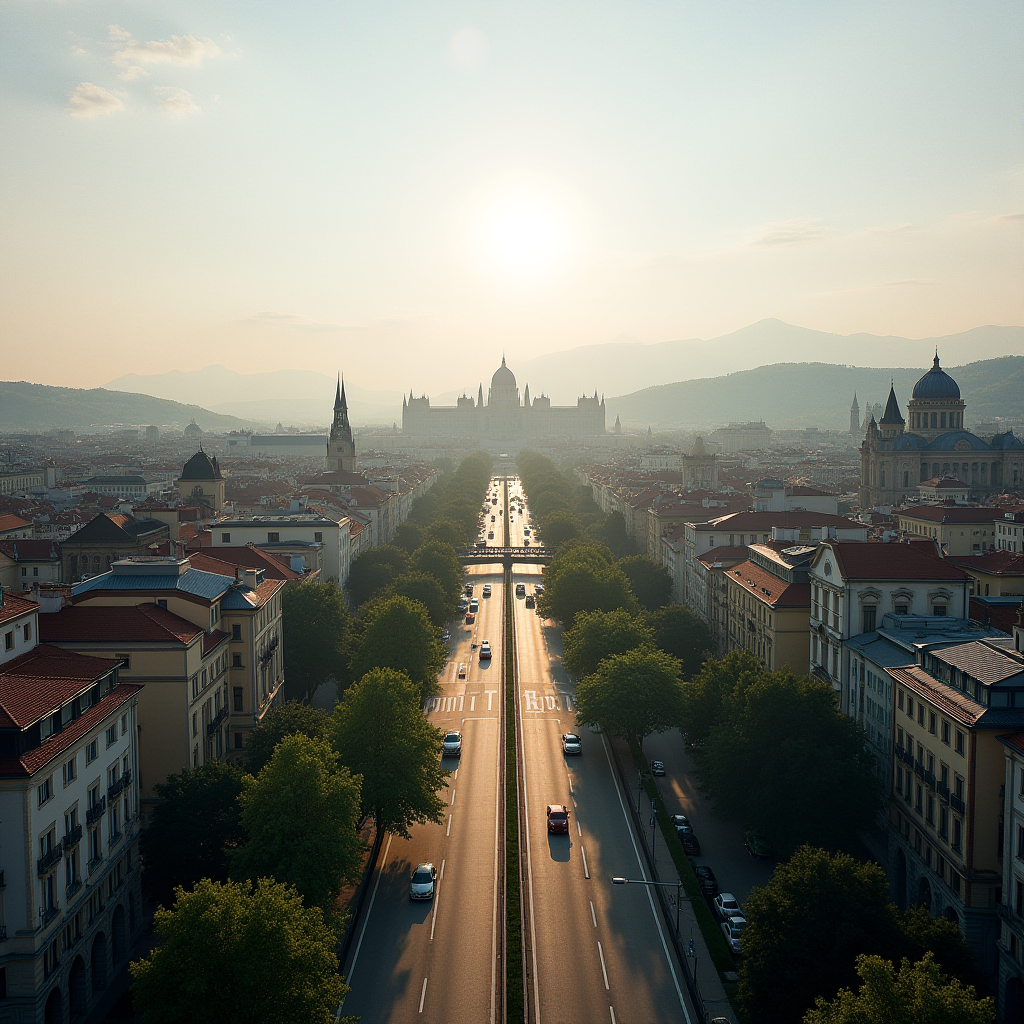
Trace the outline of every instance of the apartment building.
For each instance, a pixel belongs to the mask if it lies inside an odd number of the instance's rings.
[[[728,589],[728,614],[727,645],[729,650],[748,650],[770,670],[789,669],[799,675],[806,674],[808,666],[807,638],[810,606],[809,565],[815,550],[813,546],[772,543],[750,545],[748,560],[724,571]]]
[[[138,805],[137,686],[119,680],[117,659],[91,657],[37,643],[36,610],[29,612],[29,649],[0,663],[0,896],[0,1017],[15,1024],[43,1024],[101,1018],[123,990],[126,979],[123,970],[143,924],[137,839]],[[15,598],[0,605],[0,624],[25,619],[25,602]]]
[[[960,556],[951,556],[949,560],[964,570],[970,578],[971,596],[992,597],[1017,596],[1024,595],[1024,553],[1017,553],[1004,549],[990,549],[983,554]]]
[[[22,539],[0,541],[0,585],[29,592],[36,584],[61,581],[62,561],[60,545],[51,540]]]
[[[1000,515],[999,510],[988,507],[969,507],[950,505],[923,505],[899,510],[896,514],[901,537],[933,539],[945,555],[968,555],[974,552],[983,552],[996,545],[995,519]]]
[[[1003,810],[1003,826],[1005,838],[1002,883],[1002,901],[996,906],[1000,922],[999,937],[996,946],[999,966],[996,993],[998,1019],[1009,1024],[1024,1020],[1024,731],[999,736],[1005,758]]]
[[[729,581],[726,571],[748,559],[748,549],[744,547],[721,547],[707,553],[696,560],[692,591],[693,604],[687,605],[708,625],[715,643],[715,650],[721,654],[728,650],[729,618]]]
[[[1003,516],[995,521],[995,545],[998,549],[1018,553],[1024,552],[1024,511],[1003,512]]]

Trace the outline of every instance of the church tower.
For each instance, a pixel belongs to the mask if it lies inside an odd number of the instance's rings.
[[[856,393],[854,393],[853,400],[850,411],[850,425],[849,432],[852,434],[860,434],[861,430],[860,413],[858,401]]]
[[[328,449],[325,461],[327,472],[341,471],[355,473],[355,448],[348,413],[344,385],[339,378],[334,407],[334,416],[328,441]]]

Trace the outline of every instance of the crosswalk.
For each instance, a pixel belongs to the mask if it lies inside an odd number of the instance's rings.
[[[429,698],[423,705],[424,714],[440,713],[449,714],[465,712],[488,711],[493,712],[497,710],[496,696],[498,692],[496,688],[477,692],[468,692],[461,694]]]

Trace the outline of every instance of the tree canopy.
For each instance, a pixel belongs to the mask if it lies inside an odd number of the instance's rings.
[[[319,908],[305,906],[294,888],[264,877],[254,887],[248,882],[224,884],[204,878],[191,891],[179,890],[176,907],[156,910],[154,928],[158,940],[148,957],[131,964],[133,1004],[145,1024],[295,1024],[333,1024],[336,1007],[348,990],[338,972],[336,937]]]
[[[284,588],[282,602],[283,630],[286,640],[284,647],[285,689],[289,696],[303,698],[309,696],[324,682],[334,678],[342,689],[346,683],[352,633],[352,620],[342,593],[333,583],[293,583]]]
[[[383,545],[367,550],[353,560],[345,587],[354,605],[358,607],[370,600],[388,587],[396,578],[409,570],[411,561],[406,551],[394,545]]]
[[[714,651],[714,643],[710,631],[703,621],[686,606],[677,604],[669,604],[648,614],[647,623],[653,632],[655,645],[680,660],[684,678],[689,678],[699,671],[703,662]]]
[[[995,1004],[991,998],[978,998],[975,989],[943,975],[931,954],[914,963],[904,957],[898,970],[889,961],[877,956],[860,955],[856,961],[856,972],[862,982],[857,992],[843,988],[832,1002],[819,998],[815,1007],[804,1014],[804,1024],[995,1024]]]
[[[742,694],[751,683],[763,677],[768,669],[747,650],[730,652],[721,658],[706,660],[697,674],[683,681],[683,708],[682,727],[691,743],[699,744],[706,740],[713,727],[725,721]]]
[[[467,543],[470,538],[471,534],[467,535],[464,523],[464,516],[459,515],[463,522],[458,522],[450,518],[443,518],[435,520],[431,525],[424,530],[424,541],[431,540],[455,547]]]
[[[671,602],[673,582],[671,575],[667,568],[644,555],[633,555],[619,560],[617,564],[627,577],[633,594],[638,602],[645,610],[650,611],[661,608]]]
[[[584,532],[582,524],[576,514],[568,509],[560,508],[551,512],[539,523],[540,531],[540,538],[547,547],[557,548],[563,543],[583,537]]]
[[[174,889],[179,886],[188,888],[204,877],[219,881],[227,881],[232,852],[244,841],[238,798],[242,790],[242,768],[225,760],[212,760],[200,767],[169,775],[164,783],[155,783],[154,790],[158,799],[140,836],[139,847],[144,869],[142,878],[147,897],[151,902],[169,906],[174,897]]]
[[[374,669],[348,690],[333,714],[333,738],[341,760],[354,774],[362,777],[362,813],[373,817],[378,828],[408,838],[410,825],[430,821],[441,822],[446,804],[436,794],[445,785],[446,772],[440,766],[442,733],[427,721],[420,706],[420,690],[404,673],[391,669]]]
[[[605,658],[615,654],[621,654],[641,646],[653,646],[654,633],[645,624],[641,617],[632,615],[623,608],[608,612],[599,610],[578,613],[571,629],[563,634],[563,661],[567,670],[578,679],[594,673]]]
[[[437,691],[437,676],[445,662],[446,656],[424,605],[405,596],[396,595],[377,600],[364,608],[361,615],[363,628],[352,660],[351,671],[354,678],[361,678],[374,668],[392,668],[405,673],[419,687],[423,700]]]
[[[786,672],[766,672],[738,695],[724,721],[712,727],[706,740],[694,750],[697,779],[714,802],[716,812],[738,818],[765,835],[777,851],[787,852],[806,842],[830,849],[845,848],[870,826],[881,805],[881,790],[871,755],[865,749],[862,732],[855,721],[837,710],[832,689],[820,682]]]
[[[232,876],[237,879],[275,878],[295,886],[310,906],[318,906],[331,915],[342,880],[355,880],[359,875],[363,845],[357,831],[360,815],[360,778],[338,763],[338,756],[327,741],[298,734],[282,738],[267,765],[256,775],[243,778],[242,825],[248,838],[232,859]]]
[[[639,610],[625,574],[611,560],[608,552],[599,546],[587,543],[569,542],[564,544],[545,572],[545,591],[538,602],[540,613],[569,625],[573,623],[577,614],[582,611],[625,609],[633,615]]]
[[[422,527],[413,522],[405,521],[396,527],[392,540],[393,545],[403,550],[410,555],[424,542],[424,531]]]
[[[267,710],[261,722],[250,732],[245,749],[245,771],[256,776],[270,760],[276,747],[285,736],[300,734],[316,739],[326,739],[329,731],[330,717],[326,711],[297,701],[288,701]]]
[[[671,728],[679,722],[680,709],[679,664],[675,659],[661,651],[651,648],[641,648],[610,656],[601,661],[596,671],[579,682],[574,693],[579,724],[597,725],[614,736],[642,740],[651,733]]]
[[[424,572],[410,572],[398,577],[389,589],[389,593],[406,597],[423,605],[432,624],[437,627],[443,626],[452,615],[453,606],[437,578]]]
[[[411,566],[414,571],[432,576],[439,582],[453,610],[461,593],[463,584],[463,570],[452,544],[434,540],[426,542],[414,553]]]

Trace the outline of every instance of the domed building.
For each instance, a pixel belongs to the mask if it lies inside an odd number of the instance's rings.
[[[897,504],[905,498],[917,498],[919,484],[936,477],[956,479],[969,486],[972,496],[980,498],[990,493],[1019,489],[1024,481],[1024,442],[1011,433],[998,434],[986,440],[964,429],[965,403],[955,380],[942,369],[936,353],[932,368],[915,384],[904,420],[893,386],[880,421],[871,418],[861,449],[861,482],[859,498],[862,507]]]
[[[225,481],[216,458],[212,458],[200,449],[187,461],[177,482],[178,491],[182,501],[206,504],[215,512],[219,512],[223,507],[225,498]]]
[[[471,440],[481,445],[514,450],[537,438],[583,438],[605,434],[605,402],[597,395],[580,397],[575,406],[553,407],[549,398],[541,394],[531,400],[528,384],[521,399],[516,377],[503,358],[501,364],[492,376],[485,404],[482,382],[476,398],[465,395],[459,397],[455,406],[431,407],[429,398],[409,396],[403,399],[402,435],[418,438],[458,438]]]

